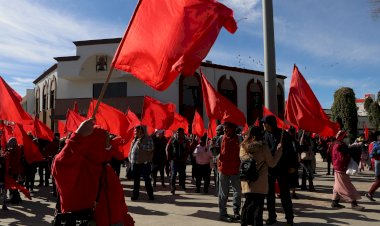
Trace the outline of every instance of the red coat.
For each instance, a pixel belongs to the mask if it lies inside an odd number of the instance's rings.
[[[230,138],[225,135],[224,135],[221,142],[221,149],[218,161],[218,169],[222,174],[229,175],[234,175],[238,174],[240,165],[240,159],[239,155],[240,151],[240,145],[239,138],[238,136],[234,136]]]
[[[343,173],[346,173],[347,167],[350,161],[350,156],[348,152],[348,147],[344,142],[340,141],[335,141],[333,147],[332,156],[332,160],[333,166],[335,171]]]
[[[124,223],[124,225],[134,225],[132,220],[127,211],[127,207],[124,200],[124,196],[120,182],[109,166],[106,166],[103,175],[102,172],[104,163],[109,161],[111,157],[111,152],[106,150],[106,131],[95,127],[94,131],[91,135],[84,137],[75,133],[67,140],[65,146],[60,153],[56,155],[53,163],[52,172],[56,182],[58,191],[60,195],[62,213],[82,210],[92,208],[98,194],[99,180],[101,177],[102,187],[100,194],[99,202],[95,211],[95,219],[98,226],[106,226],[116,223]]]

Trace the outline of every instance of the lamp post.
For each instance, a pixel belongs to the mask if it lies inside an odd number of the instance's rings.
[[[272,0],[262,0],[263,18],[263,29],[264,51],[264,67],[265,95],[265,105],[269,110],[275,114],[277,114],[277,88],[276,72],[275,49],[274,34],[273,11],[273,4]]]

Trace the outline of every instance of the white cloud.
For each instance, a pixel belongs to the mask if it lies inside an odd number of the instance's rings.
[[[258,22],[258,21],[261,17],[261,10],[258,6],[260,2],[259,0],[221,0],[220,2],[224,4],[228,7],[234,10],[234,16],[238,23],[243,20],[247,20],[249,22]]]

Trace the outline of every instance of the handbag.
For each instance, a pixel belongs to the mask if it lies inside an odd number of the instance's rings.
[[[52,222],[52,226],[96,226],[96,222],[93,218],[93,214],[97,204],[99,200],[101,188],[101,181],[103,174],[105,171],[105,165],[103,165],[103,169],[101,175],[99,179],[98,188],[98,190],[95,202],[93,208],[86,209],[78,211],[72,212],[61,213],[60,207],[60,203],[57,207],[56,213]],[[60,200],[59,196],[57,200]]]
[[[346,174],[351,175],[355,175],[358,171],[358,164],[351,158],[349,163],[347,167]]]

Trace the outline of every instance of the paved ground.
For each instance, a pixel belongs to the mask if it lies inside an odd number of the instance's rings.
[[[126,181],[123,176],[122,183],[125,189],[125,196],[131,214],[135,220],[137,226],[151,225],[160,226],[191,226],[195,225],[202,226],[237,225],[237,223],[225,223],[218,220],[218,209],[217,198],[213,195],[214,191],[213,182],[209,195],[194,193],[195,188],[188,177],[188,188],[186,192],[179,190],[175,196],[171,195],[168,187],[162,188],[159,184],[155,189],[155,201],[149,201],[143,186],[141,188],[141,192],[139,201],[131,202],[130,198],[132,183],[131,181]],[[330,208],[330,202],[332,190],[333,176],[325,176],[325,163],[318,161],[317,174],[315,180],[316,192],[310,192],[296,191],[300,199],[294,200],[295,224],[304,226],[311,225],[337,226],[340,225],[364,225],[362,226],[380,225],[380,211],[379,207],[380,199],[380,191],[375,194],[379,200],[378,202],[370,202],[364,197],[359,203],[367,208],[362,212],[354,211],[349,208],[338,210],[334,210]],[[10,211],[4,211],[0,210],[0,225],[24,225],[37,226],[51,225],[52,216],[54,211],[54,199],[50,193],[51,187],[48,188],[42,187],[33,194],[33,200],[24,200],[21,205],[13,206],[9,206]],[[367,171],[360,175],[352,177],[354,184],[363,195],[368,188],[373,180],[372,172]],[[282,211],[281,205],[277,203],[278,219],[279,222],[274,225],[283,225],[285,221]],[[342,203],[348,207],[349,203]],[[191,167],[187,167],[189,172]],[[263,217],[266,218],[266,212]],[[232,211],[230,207],[228,211]]]

